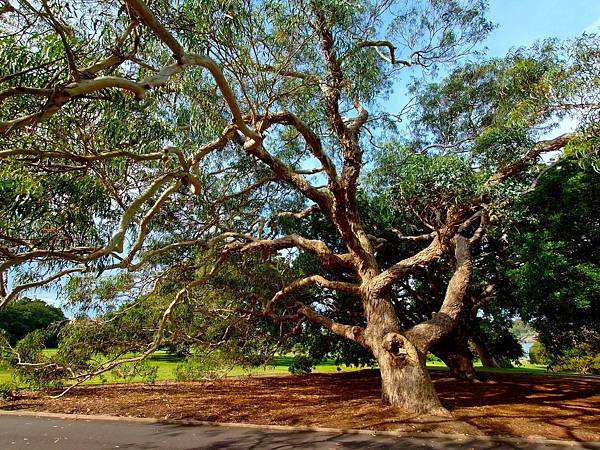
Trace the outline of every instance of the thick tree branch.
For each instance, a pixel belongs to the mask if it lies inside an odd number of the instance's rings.
[[[173,53],[173,58],[182,64],[182,59],[184,55],[184,51],[179,43],[154,15],[143,1],[139,0],[126,0],[131,9],[137,14],[141,22],[145,24]]]
[[[397,60],[395,56],[396,47],[392,43],[388,41],[362,41],[357,44],[357,48],[366,48],[370,47],[375,49],[380,57],[393,65],[400,64],[398,65],[403,65],[406,67],[411,67],[412,65],[411,61],[401,60]],[[384,55],[379,49],[379,47],[384,47],[388,48],[389,54],[389,58]]]
[[[364,328],[357,326],[352,326],[336,322],[325,316],[318,313],[308,306],[302,306],[297,312],[312,322],[318,324],[331,331],[337,335],[351,340],[356,342],[365,348],[370,349],[368,342],[364,335]]]
[[[225,252],[230,253],[234,252],[241,253],[246,253],[252,251],[274,252],[279,250],[291,248],[298,248],[306,251],[318,257],[326,268],[345,268],[353,270],[355,269],[350,260],[344,255],[337,254],[332,251],[320,240],[308,239],[296,234],[288,235],[277,239],[267,240],[256,239],[247,235],[237,235],[233,233],[228,233],[228,236],[240,238],[251,242],[245,243],[240,243],[230,246]]]
[[[416,235],[412,236],[403,235],[401,231],[397,229],[393,228],[389,230],[397,234],[397,236],[399,240],[410,241],[428,241],[432,239],[436,236],[436,232],[434,231],[430,233],[420,235]]]
[[[311,152],[319,161],[328,177],[332,192],[339,190],[336,168],[329,157],[324,151],[320,138],[311,130],[309,126],[293,113],[286,111],[270,114],[262,118],[266,126],[273,124],[280,124],[293,126],[303,137]]]
[[[260,141],[260,136],[254,131],[248,128],[243,118],[233,92],[218,65],[210,57],[192,54],[186,54],[181,57],[182,62],[164,67],[156,74],[138,82],[115,76],[108,76],[72,83],[59,90],[52,93],[48,98],[48,102],[41,111],[25,116],[6,121],[0,123],[0,133],[6,133],[12,130],[22,128],[46,120],[58,112],[62,107],[73,99],[85,96],[107,88],[119,88],[131,92],[139,99],[144,98],[146,91],[160,87],[165,85],[171,77],[190,67],[202,67],[208,69],[213,77],[232,113],[234,123],[243,134],[249,138]]]
[[[84,163],[96,161],[102,161],[121,157],[137,161],[157,161],[164,158],[164,152],[158,152],[143,154],[139,154],[129,151],[121,150],[92,154],[81,155],[64,151],[57,151],[33,149],[16,149],[0,150],[0,158],[4,158],[12,156],[27,156],[48,158],[67,159],[79,163]]]
[[[17,96],[26,96],[49,97],[54,91],[51,89],[35,88],[19,86],[15,87],[9,88],[2,92],[0,92],[0,105],[6,99],[10,97]]]
[[[534,162],[537,157],[544,153],[561,150],[563,148],[578,135],[574,133],[566,133],[553,139],[541,141],[537,143],[524,155],[516,161],[506,167],[501,169],[487,180],[486,186],[492,186],[501,183],[507,179],[515,176],[521,173],[528,168],[530,164]]]
[[[460,316],[464,303],[464,299],[470,284],[471,276],[473,267],[470,248],[469,239],[458,234],[453,239],[455,250],[456,267],[453,275],[447,287],[445,297],[439,312],[434,315],[432,319],[416,325],[407,331],[405,335],[422,353],[426,353],[429,348],[448,334],[453,330]]]
[[[77,247],[62,251],[46,249],[35,249],[29,252],[12,254],[12,253],[6,251],[2,251],[2,253],[8,254],[8,259],[1,264],[0,265],[0,273],[16,265],[39,259],[53,258],[66,261],[81,263],[86,262],[88,255],[98,250],[98,247]],[[4,250],[1,246],[0,250]]]
[[[358,285],[351,283],[327,280],[323,276],[317,275],[311,276],[295,281],[276,293],[264,308],[262,315],[267,316],[271,316],[274,308],[282,299],[303,288],[312,285],[317,285],[323,288],[340,291],[348,292],[357,295],[359,294],[360,290]]]
[[[299,212],[290,212],[284,211],[274,214],[272,220],[279,218],[294,218],[300,220],[305,218],[320,210],[319,209],[318,205],[313,205]]]
[[[331,216],[332,212],[332,205],[330,197],[326,194],[313,186],[301,175],[294,171],[288,166],[265,150],[259,141],[248,139],[244,145],[244,150],[249,154],[254,156],[268,166],[280,180],[284,181],[293,186],[308,198],[316,203],[325,214]]]
[[[428,246],[414,255],[398,262],[372,279],[371,282],[374,292],[381,293],[385,292],[391,286],[399,280],[411,272],[421,267],[425,267],[434,261],[440,258],[444,253],[444,247],[440,240],[440,236],[436,235]]]
[[[151,220],[159,213],[161,208],[171,195],[179,190],[183,184],[179,181],[165,190],[150,209],[146,213],[140,222],[137,240],[135,242],[127,255],[121,264],[124,268],[128,266],[137,252],[142,248],[148,231],[148,226]]]
[[[13,300],[22,292],[29,289],[33,289],[39,287],[44,286],[65,276],[68,275],[79,272],[83,272],[87,269],[83,268],[71,268],[56,273],[50,276],[40,280],[33,282],[23,284],[16,286],[9,292],[8,292],[4,298],[0,298],[0,309],[6,305]]]

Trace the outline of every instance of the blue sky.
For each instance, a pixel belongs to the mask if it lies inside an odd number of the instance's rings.
[[[507,53],[512,47],[528,46],[541,39],[552,37],[563,39],[571,38],[581,34],[584,30],[597,32],[600,25],[600,0],[490,0],[490,7],[488,16],[494,23],[498,24],[498,28],[491,33],[486,42],[490,56],[501,56]]]
[[[564,40],[580,36],[583,32],[592,33],[600,33],[600,0],[490,0],[488,16],[498,27],[487,37],[485,45],[489,50],[485,53],[491,57],[500,57],[506,55],[512,48],[525,47],[532,45],[537,41],[552,37]],[[557,129],[551,131],[545,138],[553,137],[559,134],[572,131],[576,126],[576,122],[567,116],[561,123]]]
[[[600,0],[489,0],[489,7],[486,16],[497,26],[477,49],[487,48],[482,57],[486,58],[503,57],[512,49],[531,46],[538,41],[550,38],[557,38],[561,40],[571,39],[580,36],[583,32],[594,33],[600,33]],[[406,104],[409,99],[406,89],[406,84],[412,74],[408,71],[398,79],[395,86],[394,93],[386,106],[393,112],[399,112]],[[566,119],[565,126],[560,128],[561,132],[571,131],[575,123]],[[438,75],[442,76],[447,72],[442,69]]]

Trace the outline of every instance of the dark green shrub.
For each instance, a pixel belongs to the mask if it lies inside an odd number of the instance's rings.
[[[600,374],[600,353],[594,350],[591,345],[584,343],[585,344],[580,344],[566,351],[561,355],[557,357],[550,366],[551,371],[568,371],[583,374]]]
[[[292,363],[288,368],[289,372],[295,375],[305,375],[311,373],[318,363],[319,362],[310,357],[305,355],[296,355]]]

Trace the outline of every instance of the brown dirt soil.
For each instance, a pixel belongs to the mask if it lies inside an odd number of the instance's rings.
[[[62,398],[52,399],[42,392],[23,392],[13,399],[0,402],[0,409],[43,411],[65,413],[96,414],[167,419],[192,419],[209,421],[382,430],[395,430],[411,432],[436,432],[496,435],[589,441],[600,441],[600,380],[565,377],[551,377],[505,374],[489,374],[486,382],[474,383],[458,381],[439,371],[431,373],[435,386],[445,406],[451,410],[454,418],[415,417],[398,408],[383,405],[380,400],[380,380],[377,370],[345,373],[242,378],[232,378],[208,382],[113,385],[76,387]]]

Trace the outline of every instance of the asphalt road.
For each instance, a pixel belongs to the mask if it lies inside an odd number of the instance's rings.
[[[388,449],[393,448],[406,450],[427,449],[500,449],[555,450],[593,448],[600,449],[595,445],[572,445],[540,443],[521,441],[485,440],[466,437],[400,437],[314,432],[288,432],[263,429],[211,426],[194,426],[99,420],[65,419],[42,417],[0,415],[0,449],[44,449],[79,450],[114,449],[276,449],[317,449],[321,450],[362,449]]]

